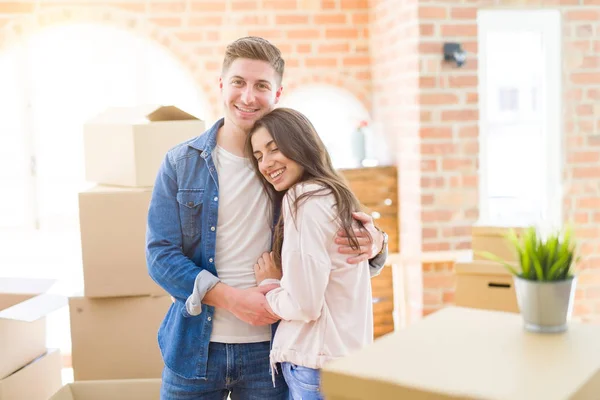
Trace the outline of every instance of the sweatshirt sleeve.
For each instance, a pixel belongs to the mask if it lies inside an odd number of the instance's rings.
[[[384,267],[387,260],[388,254],[388,246],[389,245],[385,244],[381,254],[380,254],[369,260],[369,269],[371,278],[378,276]]]
[[[275,313],[285,320],[298,320],[306,322],[315,320],[320,316],[324,301],[325,291],[328,284],[331,267],[331,261],[329,253],[337,227],[332,209],[333,201],[330,196],[314,196],[302,201],[295,219],[291,215],[289,195],[285,196],[283,203],[284,229],[284,244],[282,254],[282,265],[283,275],[280,287],[270,291],[267,295],[267,300]]]

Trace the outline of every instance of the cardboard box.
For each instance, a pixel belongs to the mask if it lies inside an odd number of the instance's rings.
[[[84,278],[84,293],[86,297],[111,297],[145,295],[166,295],[165,291],[152,280],[148,273],[145,255],[145,239],[148,209],[151,196],[151,188],[126,188],[97,186],[79,194],[80,229]]]
[[[567,333],[561,334],[538,334],[524,331],[522,316],[511,313],[454,307],[448,307],[429,316],[405,329],[389,334],[362,350],[328,364],[323,368],[322,383],[325,399],[332,400],[454,399],[565,400],[597,400],[600,387],[600,326],[571,322]]]
[[[8,376],[46,352],[46,315],[67,304],[66,298],[61,296],[44,294],[54,283],[53,280],[10,278],[0,278],[0,379]]]
[[[16,372],[0,381],[0,400],[46,400],[62,386],[61,376],[62,362],[61,356],[59,350],[47,350],[49,351]]]
[[[519,311],[514,285],[513,276],[506,270],[504,266],[494,262],[488,261],[475,261],[471,262],[459,262],[455,263],[456,280],[455,303],[458,306],[492,310],[505,311],[518,313]]]
[[[147,380],[117,380],[95,381],[79,381],[66,385],[59,390],[50,400],[147,400],[159,400],[161,379],[149,379]]]
[[[197,118],[173,106],[144,105],[146,106],[110,108],[85,124],[84,133],[85,177],[87,181],[109,185],[137,187],[153,186],[160,165],[169,149],[178,144],[200,135],[205,131],[205,123]]]
[[[518,261],[518,257],[513,245],[506,237],[510,229],[514,229],[518,238],[524,233],[524,228],[520,227],[479,226],[472,226],[472,240],[473,260],[488,260],[477,253],[483,251],[487,251],[495,254],[496,255],[509,262],[514,261]]]
[[[96,299],[81,297],[69,298],[72,350],[72,362],[75,380],[149,379],[162,377],[163,363],[158,345],[157,334],[160,325],[172,303],[170,296],[153,297],[149,296]]]

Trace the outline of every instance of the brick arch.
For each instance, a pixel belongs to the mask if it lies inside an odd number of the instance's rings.
[[[286,77],[285,79],[290,83],[286,85],[284,81],[284,93],[291,93],[295,90],[304,86],[311,85],[329,85],[348,92],[352,94],[362,105],[368,113],[370,115],[372,115],[372,99],[367,86],[349,76],[344,76],[328,74],[318,72],[313,75],[309,74],[298,76]]]
[[[207,110],[209,118],[214,120],[218,115],[218,111],[215,106],[214,98],[218,95],[218,86],[206,80],[206,75],[198,56],[186,51],[180,40],[171,32],[153,23],[144,15],[140,15],[117,7],[105,6],[86,5],[84,6],[63,6],[59,7],[51,6],[41,8],[33,14],[16,17],[0,30],[0,51],[11,46],[20,44],[26,38],[41,32],[46,28],[70,24],[91,24],[112,27],[146,38],[160,46],[175,57],[183,68],[187,70],[198,88],[205,97],[209,110]]]

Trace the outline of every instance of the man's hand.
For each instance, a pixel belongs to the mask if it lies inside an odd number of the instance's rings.
[[[273,313],[266,299],[265,294],[271,290],[278,287],[278,285],[263,285],[265,286],[239,290],[232,300],[231,304],[228,308],[237,318],[253,326],[260,326],[269,325],[277,322],[280,318]]]
[[[256,279],[258,286],[264,279],[274,279],[281,280],[282,276],[282,270],[279,268],[277,268],[274,261],[273,252],[265,252],[258,260],[254,266],[254,270]]]
[[[358,229],[353,229],[360,246],[360,249],[353,249],[349,238],[344,230],[339,230],[335,241],[339,246],[338,251],[343,254],[350,254],[354,256],[347,258],[347,262],[351,264],[356,264],[372,258],[382,250],[383,242],[383,234],[375,228],[372,217],[364,212],[354,212],[353,215],[354,219],[361,221],[371,237],[370,237],[364,232]]]

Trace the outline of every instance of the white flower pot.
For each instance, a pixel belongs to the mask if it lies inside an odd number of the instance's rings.
[[[533,281],[514,276],[515,286],[519,308],[525,324],[525,329],[532,332],[551,333],[564,332],[571,317],[577,278],[575,277],[562,281],[545,282],[541,281]]]

